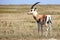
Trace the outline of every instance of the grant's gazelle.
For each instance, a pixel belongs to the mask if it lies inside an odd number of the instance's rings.
[[[46,15],[42,14],[44,15],[39,15],[37,11],[36,12],[36,8],[33,7],[39,3],[41,2],[36,2],[38,3],[33,4],[31,8],[31,11],[27,13],[29,14],[32,14],[34,19],[35,19],[38,25],[38,34],[41,28],[41,33],[43,33],[43,25],[45,25],[47,30],[47,34],[46,32],[47,35],[49,28],[51,33],[52,28],[51,25],[51,15]]]

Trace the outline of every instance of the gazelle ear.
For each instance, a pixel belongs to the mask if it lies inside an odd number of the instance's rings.
[[[35,11],[37,8],[34,9],[34,10]]]

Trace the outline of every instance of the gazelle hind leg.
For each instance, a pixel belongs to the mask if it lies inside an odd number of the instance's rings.
[[[49,32],[50,36],[52,36],[52,30],[51,23],[48,23],[47,25],[47,29],[46,36],[47,36]]]
[[[51,23],[49,23],[49,26],[50,36],[52,36],[52,30]]]
[[[47,29],[46,30],[46,38],[48,35],[49,28],[47,23],[46,25]]]

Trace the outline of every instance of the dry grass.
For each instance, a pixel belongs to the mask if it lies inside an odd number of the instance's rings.
[[[41,36],[40,37],[40,33],[39,35],[37,31],[37,26],[36,22],[33,18],[32,15],[27,15],[27,13],[29,10],[30,6],[25,6],[21,5],[23,6],[0,6],[0,39],[3,40],[25,40],[23,39],[28,40],[28,39],[31,40],[37,40],[41,39],[45,40],[46,39],[47,40],[51,38],[53,39],[57,38],[55,39],[60,39],[59,36],[60,38],[60,14],[59,16],[60,12],[59,9],[60,11],[60,6],[59,5],[55,6],[56,5],[52,6],[54,5],[50,6],[52,5],[45,5],[47,6],[41,5],[41,7],[37,6],[38,10],[39,13],[42,14],[40,13],[45,14],[51,14],[52,16],[52,24],[53,32],[53,36],[52,37],[48,36],[49,37]],[[48,8],[47,9],[47,7],[48,7]],[[54,12],[54,13],[53,14],[53,12]]]

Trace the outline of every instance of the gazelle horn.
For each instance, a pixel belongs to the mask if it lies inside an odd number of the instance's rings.
[[[36,3],[32,5],[31,9],[33,9],[35,5],[36,5],[41,2],[36,2]]]

